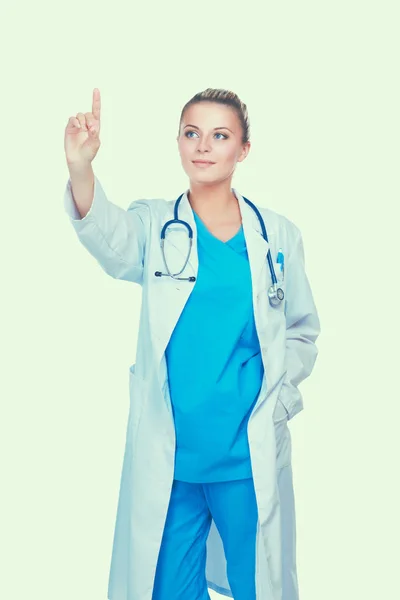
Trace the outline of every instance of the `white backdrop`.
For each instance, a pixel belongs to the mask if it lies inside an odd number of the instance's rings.
[[[1,9],[2,35],[1,139],[2,263],[2,354],[0,438],[2,486],[0,519],[1,589],[4,600],[105,600],[128,410],[128,368],[135,360],[141,287],[108,277],[77,239],[62,205],[68,175],[63,146],[64,129],[70,116],[91,110],[92,88],[99,87],[102,97],[102,145],[93,166],[110,200],[126,208],[134,198],[175,198],[188,187],[175,140],[181,108],[195,93],[211,86],[232,89],[249,106],[252,148],[246,160],[238,166],[232,185],[254,202],[284,214],[301,228],[305,245],[306,265],[321,320],[320,353],[312,376],[302,386],[306,409],[291,421],[298,530],[298,564],[301,600],[340,600],[392,598],[398,588],[399,493],[398,478],[399,360],[397,219],[399,215],[399,101],[398,72],[399,45],[397,2],[313,1],[275,3],[222,1],[137,3],[117,2],[23,2]]]

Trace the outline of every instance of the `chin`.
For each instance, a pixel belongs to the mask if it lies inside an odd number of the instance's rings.
[[[213,169],[203,169],[205,170],[198,169],[192,165],[186,171],[187,174],[192,180],[205,181],[219,180],[221,178],[220,174]]]
[[[203,176],[203,177],[196,175],[195,176],[189,175],[189,178],[192,183],[196,184],[200,184],[209,185],[219,183],[220,179],[215,177],[215,175],[212,177],[208,176]]]

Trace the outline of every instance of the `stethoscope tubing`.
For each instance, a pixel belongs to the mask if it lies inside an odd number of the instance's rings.
[[[174,218],[165,223],[161,231],[160,237],[161,241],[161,248],[164,264],[168,275],[174,279],[180,280],[195,281],[196,277],[181,278],[179,276],[185,269],[189,260],[193,242],[193,231],[190,225],[186,221],[179,219],[178,213],[179,205],[184,194],[181,194],[175,203],[174,210]],[[189,247],[187,257],[183,267],[178,273],[172,274],[169,269],[166,261],[164,245],[167,228],[173,224],[180,224],[188,229]],[[283,300],[284,296],[283,290],[277,287],[278,283],[273,264],[270,247],[267,254],[268,263],[271,276],[272,284],[268,292],[271,304],[275,306]],[[247,198],[243,197],[244,201],[250,206],[257,216],[261,229],[263,237],[268,244],[269,242],[267,232],[264,221],[258,208]],[[159,276],[165,275],[158,271],[154,275]]]

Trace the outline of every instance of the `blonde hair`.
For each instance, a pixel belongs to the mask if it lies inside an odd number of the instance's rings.
[[[190,106],[202,102],[213,102],[232,107],[235,111],[240,121],[242,129],[242,143],[244,144],[248,142],[250,137],[250,127],[247,108],[246,104],[243,103],[235,93],[229,90],[221,89],[207,88],[207,89],[194,95],[185,105],[182,110],[180,118],[179,127],[180,128],[186,109]]]

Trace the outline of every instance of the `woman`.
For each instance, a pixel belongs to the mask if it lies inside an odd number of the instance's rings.
[[[316,341],[321,327],[304,267],[303,239],[297,227],[283,216],[264,208],[258,208],[269,238],[266,242],[256,209],[230,185],[237,162],[245,160],[250,148],[247,108],[233,92],[209,89],[193,97],[182,110],[177,140],[182,164],[191,184],[178,203],[164,200],[136,200],[125,210],[109,201],[91,166],[100,146],[100,92],[94,89],[92,112],[70,117],[65,133],[65,150],[70,176],[65,195],[65,208],[81,242],[110,276],[142,285],[142,303],[136,363],[130,367],[130,409],[111,564],[108,595],[109,600],[209,600],[208,587],[237,600],[298,600],[295,552],[295,517],[292,479],[290,436],[287,421],[302,409],[302,398],[297,385],[311,373],[317,354]],[[176,204],[179,219],[189,225],[193,233],[193,245],[187,262],[189,230],[184,223],[170,223],[162,249],[159,239],[165,225],[173,219]],[[269,251],[278,283],[271,293],[272,275]]]

